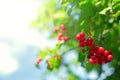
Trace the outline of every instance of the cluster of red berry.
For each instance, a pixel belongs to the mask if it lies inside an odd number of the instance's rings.
[[[85,36],[84,32],[80,32],[76,37],[77,40],[79,41],[80,47],[84,47],[87,46],[92,47],[90,48],[94,47],[94,43],[92,38],[90,37],[86,39]]]
[[[67,35],[66,37],[64,33],[66,30],[66,26],[62,24],[61,23],[60,30],[61,30],[58,34],[58,38],[57,36],[58,41],[60,41],[64,40],[65,42],[70,40],[70,39]],[[59,28],[55,27],[54,30],[54,32],[58,32]]]
[[[112,61],[113,58],[112,53],[110,50],[106,50],[102,47],[99,47],[97,46],[89,50],[90,55],[89,53],[88,58],[88,59],[91,64],[97,64],[102,65],[100,64],[105,64]]]
[[[88,61],[92,64],[97,64],[102,65],[100,64],[105,64],[112,61],[113,58],[112,53],[110,50],[106,50],[102,47],[96,46],[95,45],[92,38],[91,37],[89,38],[85,38],[85,36],[84,32],[80,32],[76,37],[77,40],[79,41],[80,47],[85,47],[86,46],[90,47],[88,58]]]

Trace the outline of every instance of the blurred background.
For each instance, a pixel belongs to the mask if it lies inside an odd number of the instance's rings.
[[[36,29],[30,29],[30,25],[32,21],[32,20],[36,18],[38,13],[38,5],[39,7],[41,3],[42,5],[42,1],[34,0],[0,0],[0,80],[42,80],[41,77],[41,72],[35,66],[36,57],[38,52],[39,48],[49,46],[52,42],[45,39],[46,34],[43,33],[41,36],[41,33]],[[41,44],[44,43],[46,44]]]
[[[38,56],[39,50],[42,50],[48,47],[54,48],[57,42],[55,38],[56,34],[55,36],[52,32],[54,26],[58,26],[62,23],[67,24],[65,25],[69,26],[69,31],[73,30],[73,25],[77,26],[75,28],[83,24],[79,24],[80,19],[82,15],[79,15],[79,7],[75,8],[73,8],[73,11],[69,10],[73,5],[78,4],[72,0],[74,4],[67,5],[66,10],[65,12],[63,8],[60,7],[62,7],[66,8],[64,6],[70,3],[65,3],[65,5],[61,5],[62,0],[0,0],[0,80],[68,80],[69,75],[73,77],[69,80],[103,80],[110,76],[115,72],[115,68],[112,66],[116,64],[118,65],[117,68],[120,64],[117,64],[119,60],[120,59],[113,61],[114,63],[111,67],[110,65],[111,63],[106,64],[97,69],[95,68],[91,68],[91,66],[87,69],[83,67],[81,62],[80,62],[76,64],[70,64],[75,62],[73,61],[79,58],[78,57],[77,51],[73,50],[67,53],[63,56],[63,61],[64,63],[70,65],[66,68],[63,64],[58,71],[59,72],[52,72],[46,69],[48,67],[47,66],[44,61],[43,61],[40,66],[40,70],[35,67],[35,62]],[[104,45],[103,46],[111,49],[118,54],[120,48],[117,52],[113,47],[117,44],[117,42],[113,45],[108,46]],[[102,32],[100,31],[96,31],[94,36],[98,35],[99,32]],[[101,20],[95,23],[98,24],[97,27],[98,28]],[[119,80],[118,76],[119,72],[116,75],[116,80]],[[110,17],[110,23],[114,22],[112,17],[111,19]],[[81,29],[80,27],[76,32],[75,34],[79,32]],[[109,44],[115,40],[112,40],[105,44]],[[71,37],[74,38],[73,35],[70,34]],[[118,44],[120,39],[120,38],[118,37]],[[119,44],[114,48],[118,47],[119,49]],[[85,27],[86,31],[90,29],[90,28],[86,29]],[[108,25],[107,23],[107,25],[103,25],[104,27]],[[115,27],[114,29],[118,29],[118,26],[117,28]],[[99,70],[101,69],[100,73],[99,74]],[[85,26],[89,26],[87,25],[82,25]],[[68,70],[69,67],[70,73]],[[84,24],[84,20],[82,23]],[[119,29],[118,33],[120,30],[120,27]],[[113,35],[114,37],[114,34],[110,34]],[[119,37],[120,33],[118,35]],[[69,15],[70,17],[67,16]]]

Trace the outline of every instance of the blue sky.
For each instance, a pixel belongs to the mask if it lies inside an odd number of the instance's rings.
[[[42,33],[42,35],[35,29],[30,29],[30,25],[31,21],[37,17],[38,11],[38,6],[42,3],[36,0],[0,0],[0,80],[35,80],[40,79],[40,70],[36,69],[34,65],[37,55],[38,52],[40,48],[43,48],[52,44],[53,44],[52,42],[45,39],[46,34]],[[47,44],[45,43],[48,42]],[[44,39],[43,37],[44,35]],[[44,42],[44,46],[43,44]]]

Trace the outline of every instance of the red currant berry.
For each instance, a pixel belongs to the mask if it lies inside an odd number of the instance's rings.
[[[62,36],[60,37],[59,35],[57,39],[60,41],[64,40],[64,37]]]
[[[110,50],[108,50],[110,55],[111,53],[112,55],[112,51]]]
[[[59,33],[57,38],[59,41],[64,40],[63,34],[61,33]]]
[[[88,38],[87,41],[89,45],[93,42],[93,39],[92,38]]]
[[[61,24],[60,28],[62,31],[66,31],[66,26],[63,24]]]
[[[84,40],[84,33],[82,32],[78,34],[77,33],[76,40],[78,40],[79,42],[83,42]]]
[[[84,38],[85,35],[84,32],[80,32],[79,36],[80,34],[80,37]]]
[[[84,40],[84,45],[87,46],[88,46],[88,44],[87,40]]]
[[[65,41],[69,41],[71,39],[67,36],[65,37],[64,38]]]
[[[76,40],[78,40],[78,42],[81,38],[79,34],[76,36]]]
[[[104,56],[108,56],[109,55],[109,51],[107,50],[104,51]]]
[[[82,38],[78,41],[81,43],[83,42],[84,44],[84,40],[86,39]]]
[[[107,60],[103,60],[103,62],[105,65],[108,61]]]
[[[103,53],[104,52],[104,48],[103,47],[99,47],[98,49],[99,53]]]
[[[38,61],[36,61],[37,66],[40,62]]]
[[[103,56],[102,58],[102,62],[106,64],[108,61],[106,57],[107,56]]]
[[[98,59],[100,60],[97,61],[98,65],[102,65],[102,60]]]
[[[58,31],[58,28],[54,27],[53,31],[56,32]]]
[[[95,50],[98,51],[99,47],[100,46],[95,46]]]
[[[63,36],[63,33],[59,33],[58,36],[61,37]]]
[[[93,41],[90,45],[90,48],[94,48],[95,45]]]
[[[98,65],[101,65],[102,63],[102,57],[97,57],[97,59],[96,60]]]
[[[94,59],[90,58],[89,57],[89,61],[91,64],[95,64],[96,62]]]
[[[110,61],[114,58],[113,57],[112,55],[108,55],[107,58],[108,61]]]
[[[37,66],[42,60],[40,57],[36,62]]]
[[[85,46],[84,42],[81,42],[80,45],[80,47],[84,47]]]
[[[94,49],[90,49],[89,52],[90,54],[94,54],[95,52],[95,50]]]

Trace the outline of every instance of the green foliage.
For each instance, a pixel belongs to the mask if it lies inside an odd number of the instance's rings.
[[[68,79],[69,80],[79,80],[79,78],[72,73],[70,73]]]
[[[100,73],[102,72],[101,70],[101,66],[96,65],[92,65],[85,61],[85,56],[81,51],[81,49],[79,49],[73,48],[79,45],[75,39],[75,37],[79,32],[83,31],[88,35],[92,36],[94,39],[97,45],[99,45],[105,47],[105,49],[109,49],[112,50],[114,58],[115,59],[111,62],[110,66],[115,68],[115,71],[113,75],[107,78],[109,80],[115,79],[118,80],[118,79],[120,72],[119,66],[120,66],[118,63],[120,60],[120,55],[119,57],[120,49],[120,0],[62,0],[58,1],[54,0],[48,0],[48,2],[43,5],[40,6],[39,11],[40,11],[37,19],[33,21],[32,25],[35,27],[39,28],[41,30],[48,30],[51,32],[52,32],[54,27],[58,27],[59,29],[60,24],[64,24],[67,28],[66,34],[70,37],[71,41],[67,42],[58,43],[54,49],[48,48],[42,51],[40,51],[40,56],[44,59],[46,56],[51,55],[55,55],[57,54],[64,55],[62,54],[72,49],[76,50],[79,56],[78,57],[78,63],[80,62],[85,63],[85,66],[84,66],[88,71],[92,71],[90,70],[95,69]],[[69,80],[79,80],[74,78],[73,74],[70,74]],[[58,36],[54,33],[50,35],[52,39]],[[56,63],[60,63],[58,62],[53,62]],[[57,64],[53,65],[56,66],[57,66]],[[50,61],[52,60],[51,58]]]
[[[48,62],[48,68],[49,70],[58,69],[60,67],[61,63],[61,57],[58,55],[56,55],[48,59],[47,64]]]

